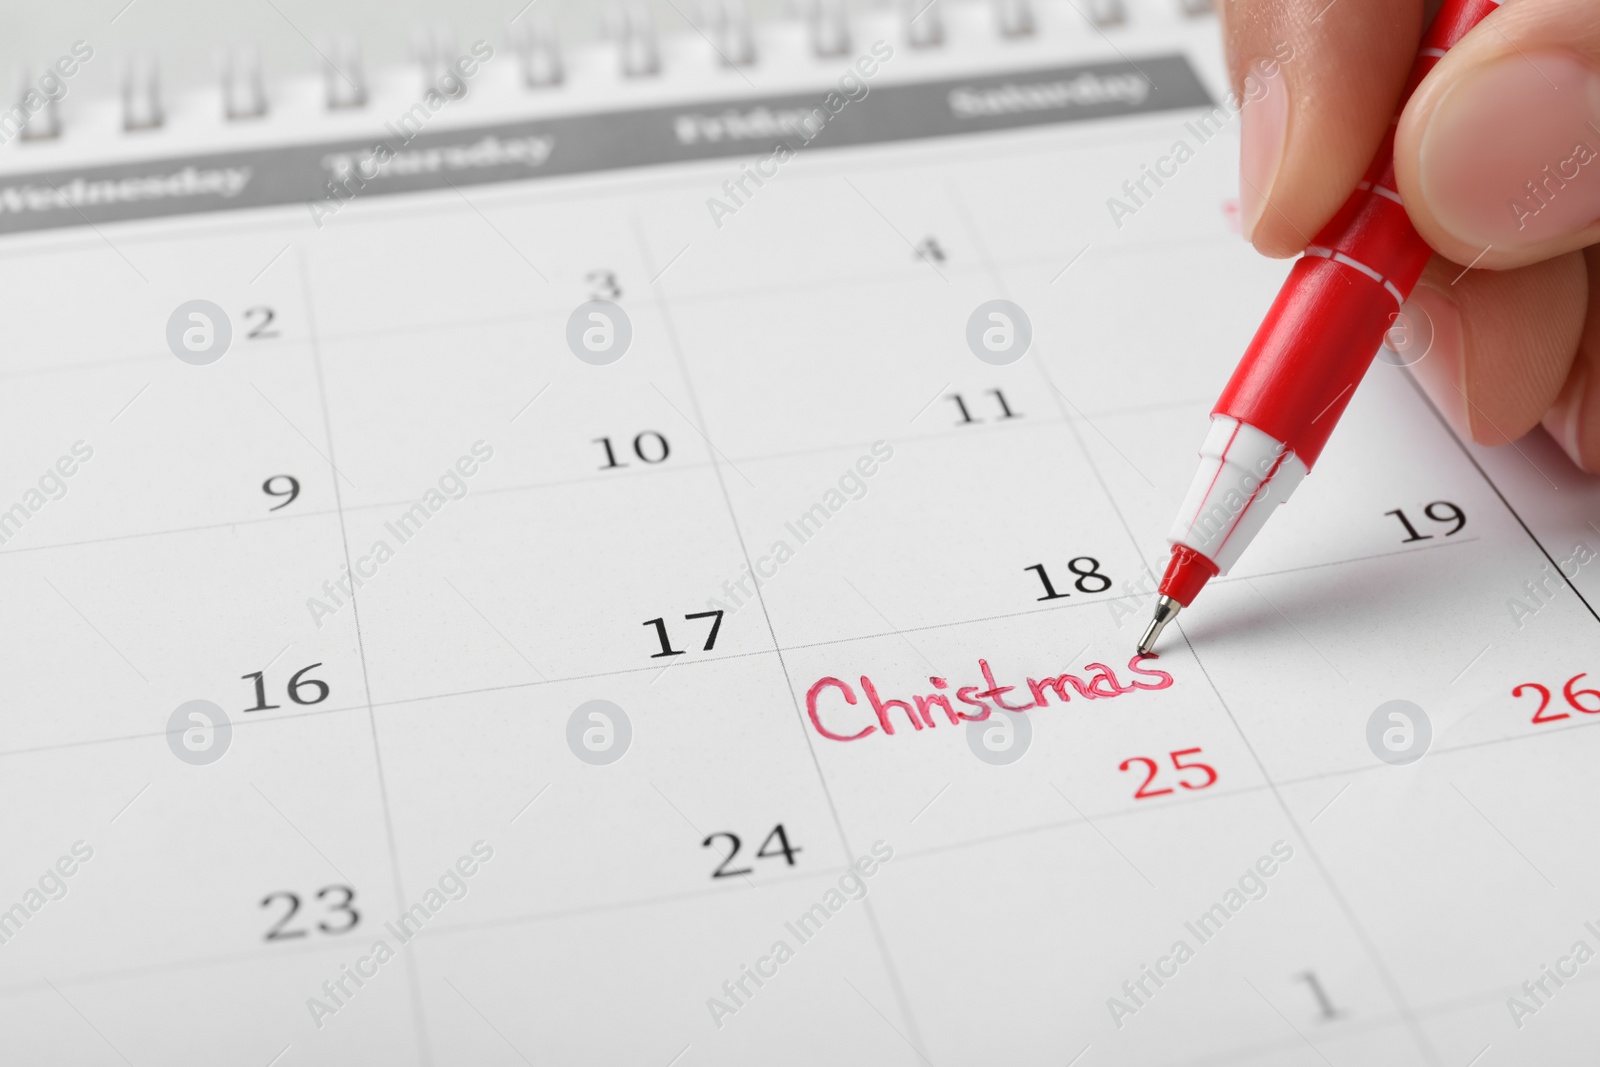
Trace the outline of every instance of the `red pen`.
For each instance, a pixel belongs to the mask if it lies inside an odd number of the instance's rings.
[[[1139,642],[1138,653],[1148,654],[1163,629],[1211,578],[1227,572],[1273,511],[1308,474],[1433,252],[1406,215],[1395,181],[1393,142],[1398,112],[1362,182],[1299,259],[1214,408],[1199,469],[1168,536],[1173,550],[1160,586],[1154,617]],[[1438,60],[1502,0],[1446,0],[1424,37],[1402,98],[1407,101]]]

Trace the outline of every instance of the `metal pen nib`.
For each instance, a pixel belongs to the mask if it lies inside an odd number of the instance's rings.
[[[1177,616],[1182,607],[1178,601],[1166,596],[1160,596],[1156,605],[1154,616],[1139,642],[1137,650],[1139,655],[1148,655],[1165,627]]]

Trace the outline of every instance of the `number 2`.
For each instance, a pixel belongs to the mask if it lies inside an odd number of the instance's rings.
[[[713,841],[720,836],[731,840],[732,846],[722,863],[714,871],[711,877],[716,878],[747,875],[753,871],[753,867],[747,867],[731,871],[728,867],[740,850],[741,842],[738,836],[730,832],[720,832],[709,835],[702,843],[702,847],[710,847]]]
[[[246,335],[247,339],[267,339],[279,337],[279,331],[271,328],[271,324],[275,321],[276,313],[272,308],[265,306],[257,306],[246,309],[245,314],[247,320],[258,316],[261,318]]]
[[[289,900],[289,909],[280,921],[267,932],[265,940],[279,940],[305,936],[306,931],[302,929],[284,932],[284,928],[292,919],[299,910],[300,904],[298,896],[289,892],[277,892],[270,894],[261,901],[261,907],[268,907],[274,899],[283,898]]]
[[[1551,700],[1550,690],[1544,686],[1536,683],[1526,683],[1513,688],[1512,693],[1513,698],[1519,697],[1524,690],[1536,690],[1540,695],[1540,703],[1532,718],[1531,723],[1538,724],[1570,718],[1569,714],[1565,712],[1548,716],[1544,714]]]
[[[1118,769],[1125,772],[1130,769],[1130,765],[1136,763],[1144,764],[1149,769],[1145,779],[1134,795],[1134,799],[1143,799],[1172,793],[1174,790],[1170,787],[1154,790],[1148,789],[1159,773],[1159,765],[1152,759],[1145,757],[1134,757],[1124,761]]]

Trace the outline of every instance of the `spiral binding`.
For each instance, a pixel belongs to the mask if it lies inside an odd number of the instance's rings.
[[[625,79],[651,79],[663,74],[662,53],[654,20],[645,6],[614,4],[604,19],[605,36],[615,50],[619,72]],[[566,78],[561,39],[547,16],[532,14],[514,20],[508,36],[526,88],[534,92],[561,86]],[[271,106],[259,52],[253,45],[226,49],[219,60],[222,111],[227,122],[246,122],[266,117]],[[747,67],[759,62],[758,39],[744,0],[707,0],[695,26],[725,68]],[[345,35],[320,44],[326,108],[333,112],[364,109],[370,99],[359,48],[354,39]],[[162,128],[165,120],[158,63],[152,55],[140,54],[125,62],[121,84],[122,128],[131,135]],[[844,0],[797,0],[810,52],[817,58],[837,58],[851,54],[853,25]],[[896,9],[904,43],[917,50],[938,49],[946,43],[942,0],[899,0]],[[449,30],[432,28],[417,33],[413,50],[424,91],[441,87],[460,54]],[[46,99],[36,111],[19,104],[33,86],[32,70],[23,69],[17,83],[18,140],[22,143],[55,140],[64,134],[55,99]],[[1035,36],[1038,27],[1033,0],[986,0],[993,13],[995,32],[1004,40]],[[1119,26],[1129,19],[1125,0],[1074,0],[1073,7],[1097,29]],[[1212,13],[1212,0],[1167,0],[1185,16],[1196,17]]]

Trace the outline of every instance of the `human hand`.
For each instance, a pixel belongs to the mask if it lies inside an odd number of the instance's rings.
[[[1407,104],[1395,134],[1395,161],[1400,195],[1415,226],[1437,252],[1410,299],[1406,318],[1431,334],[1431,348],[1412,370],[1458,431],[1488,445],[1514,440],[1541,422],[1579,467],[1600,473],[1600,164],[1600,6],[1592,0],[1511,0],[1484,20],[1440,61]],[[1228,59],[1236,91],[1262,75],[1261,60],[1292,44],[1293,59],[1276,65],[1265,92],[1242,110],[1241,216],[1245,234],[1260,252],[1281,257],[1299,253],[1342,205],[1368,167],[1390,122],[1424,29],[1424,0],[1220,0]]]

